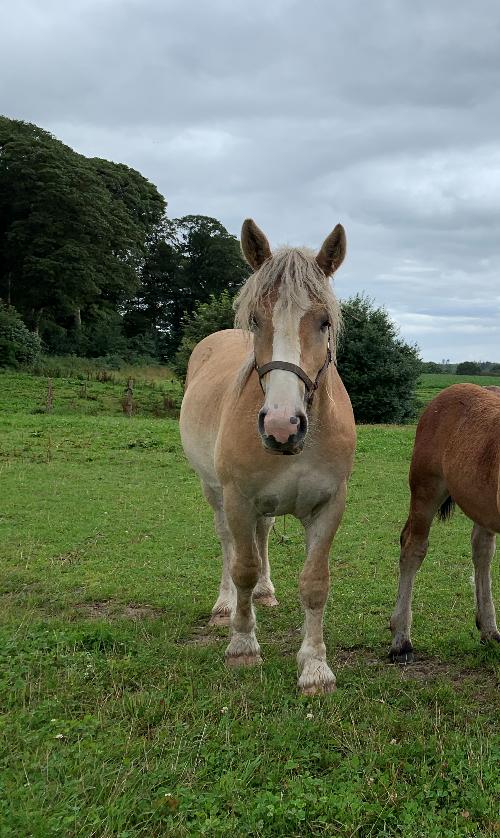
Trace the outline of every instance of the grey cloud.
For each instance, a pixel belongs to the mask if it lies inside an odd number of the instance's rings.
[[[0,92],[3,112],[41,124],[81,152],[123,161],[146,174],[168,198],[170,215],[199,212],[217,216],[237,235],[242,218],[252,214],[274,242],[317,245],[339,219],[348,229],[349,256],[335,282],[342,297],[363,289],[390,309],[404,336],[420,344],[424,358],[487,358],[499,360],[500,102],[500,6],[493,0],[474,5],[443,2],[413,4],[397,0],[301,3],[295,0],[241,4],[225,0],[144,0],[81,0],[77,2],[20,0],[3,23],[0,47]]]

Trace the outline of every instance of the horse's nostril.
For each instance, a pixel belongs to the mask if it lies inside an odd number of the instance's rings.
[[[289,422],[294,425],[299,423],[299,418],[296,416],[291,416]]]

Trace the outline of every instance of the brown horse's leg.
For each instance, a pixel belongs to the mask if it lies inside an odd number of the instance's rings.
[[[219,487],[215,487],[204,483],[203,490],[206,498],[214,510],[214,520],[215,528],[221,544],[223,555],[222,577],[217,600],[212,609],[209,625],[229,625],[231,616],[236,600],[236,592],[230,574],[230,568],[234,550],[231,535],[225,517],[223,508],[222,491]]]
[[[480,526],[476,523],[473,528],[471,537],[473,562],[475,571],[476,624],[481,634],[481,641],[495,640],[500,642],[500,634],[497,629],[495,608],[492,597],[490,568],[496,547],[496,534]]]
[[[261,560],[256,538],[257,517],[247,501],[234,490],[224,491],[224,508],[228,525],[232,536],[234,547],[234,555],[231,567],[231,574],[236,590],[236,605],[231,622],[231,639],[225,653],[226,663],[231,666],[249,666],[261,663],[260,648],[255,635],[255,614],[252,602],[252,594],[261,573]]]
[[[429,532],[435,513],[448,495],[442,481],[422,482],[417,489],[412,488],[412,493],[409,516],[401,534],[401,548],[399,565],[400,571],[397,601],[390,622],[393,638],[389,655],[392,661],[399,663],[409,663],[413,658],[413,648],[410,636],[412,617],[411,608],[414,578],[427,552]]]
[[[277,606],[278,602],[275,596],[275,589],[270,577],[270,569],[268,553],[268,543],[269,533],[274,523],[274,517],[260,517],[257,522],[256,532],[257,546],[261,559],[261,564],[262,570],[258,581],[253,593],[253,601],[261,605],[270,607]]]
[[[299,676],[298,685],[303,694],[319,694],[331,692],[335,689],[335,678],[326,661],[326,649],[323,639],[323,616],[329,590],[329,550],[345,509],[346,486],[344,481],[335,497],[310,519],[303,522],[306,532],[307,557],[300,579],[300,594],[305,613],[304,636],[302,644],[297,656]]]

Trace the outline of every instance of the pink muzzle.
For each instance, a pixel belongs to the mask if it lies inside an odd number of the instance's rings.
[[[284,407],[285,408],[269,409],[266,413],[264,419],[264,432],[268,437],[272,436],[277,442],[282,444],[287,443],[290,437],[296,435],[299,428],[299,418],[295,415],[291,415],[290,408]]]

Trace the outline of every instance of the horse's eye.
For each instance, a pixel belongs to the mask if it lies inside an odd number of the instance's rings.
[[[252,315],[250,319],[250,327],[253,332],[254,330],[258,329],[259,325],[258,321],[255,315]]]
[[[321,332],[325,333],[330,327],[331,323],[327,320],[322,323],[320,328]]]

